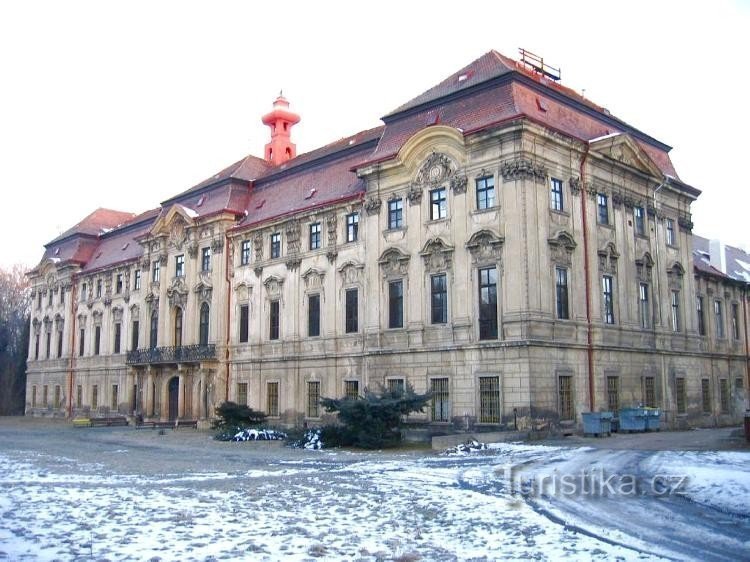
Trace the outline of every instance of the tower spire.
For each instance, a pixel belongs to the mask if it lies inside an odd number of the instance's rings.
[[[265,159],[275,165],[278,165],[296,156],[296,148],[295,144],[291,142],[291,128],[300,121],[300,116],[289,110],[289,103],[283,96],[283,91],[280,90],[279,95],[274,102],[272,111],[262,117],[262,122],[271,128],[271,141],[265,145]]]

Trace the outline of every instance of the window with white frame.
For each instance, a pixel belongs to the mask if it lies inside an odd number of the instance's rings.
[[[550,205],[552,210],[561,212],[564,211],[564,207],[563,184],[562,180],[553,177],[550,181],[550,197],[551,195]]]

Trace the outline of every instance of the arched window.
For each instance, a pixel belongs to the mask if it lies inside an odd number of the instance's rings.
[[[157,348],[158,330],[158,311],[154,310],[151,315],[150,336],[150,348]]]
[[[199,341],[200,345],[208,345],[209,327],[209,305],[204,302],[201,306],[200,312]]]
[[[183,314],[182,309],[178,307],[175,311],[174,324],[174,346],[178,347],[182,345],[182,334],[183,318]]]

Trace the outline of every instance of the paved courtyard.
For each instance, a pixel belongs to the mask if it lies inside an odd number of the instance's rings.
[[[750,454],[729,429],[593,440],[579,438],[540,445],[502,444],[485,451],[448,457],[425,449],[380,453],[293,450],[278,443],[219,443],[209,433],[190,430],[160,432],[127,428],[74,429],[68,424],[29,419],[0,418],[0,560],[401,560],[591,559],[600,560],[690,559],[699,560],[728,560],[744,558],[750,550]],[[674,444],[678,451],[659,451],[658,443]],[[624,487],[633,476],[635,490]]]

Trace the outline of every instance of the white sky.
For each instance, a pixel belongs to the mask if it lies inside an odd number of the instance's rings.
[[[207,178],[250,152],[260,156],[269,133],[260,120],[281,88],[302,120],[292,135],[301,153],[379,123],[379,118],[493,48],[515,59],[521,46],[562,67],[563,81],[621,118],[674,148],[670,155],[682,179],[705,192],[693,207],[694,232],[750,248],[747,133],[750,129],[748,105],[750,50],[750,2],[531,2],[339,2],[160,2],[48,1],[21,0],[0,3],[0,188],[4,195],[0,211],[1,268],[14,263],[36,265],[46,243],[99,206],[139,213]]]

